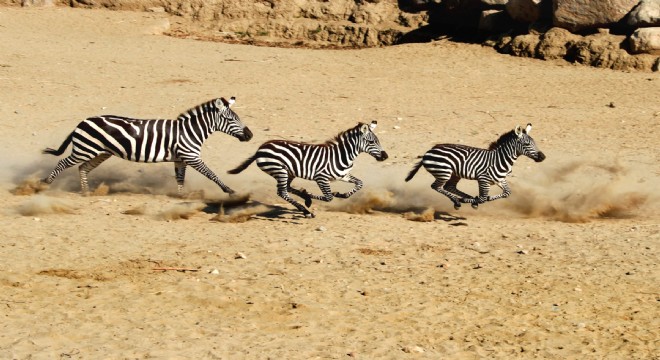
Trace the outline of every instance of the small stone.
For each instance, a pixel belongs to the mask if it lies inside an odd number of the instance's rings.
[[[212,269],[214,270],[210,271],[210,274],[215,275],[219,275],[220,273],[221,272],[217,269]]]
[[[400,126],[396,125],[392,127],[394,128],[393,129],[397,130],[400,129]]]
[[[323,226],[319,226],[316,230],[317,231],[324,232],[328,229],[327,228]]]
[[[519,254],[525,255],[528,254],[528,251],[526,250],[520,250],[516,252]]]
[[[234,259],[246,259],[246,256],[241,252],[237,252],[234,257]]]

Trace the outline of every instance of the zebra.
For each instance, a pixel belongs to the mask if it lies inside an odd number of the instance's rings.
[[[208,101],[181,113],[175,120],[167,119],[136,119],[112,115],[106,115],[87,118],[78,124],[57,150],[50,148],[44,149],[43,153],[57,156],[62,155],[71,142],[73,150],[68,157],[61,159],[48,177],[41,181],[51,184],[61,171],[80,163],[79,170],[81,188],[83,195],[89,192],[87,174],[113,155],[129,161],[149,163],[173,161],[179,196],[183,191],[186,167],[190,166],[217,184],[225,193],[234,194],[233,190],[223,183],[218,177],[200,158],[201,147],[204,141],[215,131],[221,131],[237,138],[242,142],[249,141],[253,135],[249,128],[242,123],[238,115],[230,108],[235,102],[235,96],[229,99],[219,98]]]
[[[339,134],[332,139],[322,144],[312,144],[280,140],[274,140],[266,142],[259,147],[255,154],[233,170],[227,172],[231,174],[238,174],[247,168],[255,160],[260,169],[277,180],[277,194],[298,209],[305,217],[312,218],[316,215],[307,209],[311,204],[313,199],[329,202],[335,197],[340,198],[348,198],[361,189],[364,183],[350,173],[353,167],[353,161],[361,152],[366,152],[379,161],[387,160],[388,155],[381,145],[374,131],[378,123],[374,120],[371,124],[359,123],[355,126]],[[323,195],[314,195],[303,189],[291,188],[291,182],[297,177],[315,181],[321,190]],[[354,188],[346,193],[332,192],[329,181],[339,180],[354,184]],[[305,200],[305,207],[290,196],[289,192],[300,197]]]
[[[547,157],[538,148],[534,140],[529,134],[532,128],[530,123],[523,130],[520,126],[500,136],[498,140],[491,143],[488,149],[484,149],[456,144],[438,144],[424,154],[405,179],[406,182],[411,180],[423,165],[435,178],[431,188],[448,197],[453,203],[455,209],[457,210],[461,207],[461,203],[470,203],[475,210],[484,202],[507,197],[512,193],[505,178],[512,171],[512,167],[519,156],[524,155],[540,163]],[[479,196],[473,197],[457,189],[457,184],[462,179],[478,180]],[[503,191],[500,195],[489,196],[490,185],[497,184]]]

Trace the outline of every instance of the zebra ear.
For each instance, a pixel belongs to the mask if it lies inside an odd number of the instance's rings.
[[[377,121],[375,120],[373,120],[371,124],[370,123],[369,127],[372,132],[376,127],[377,125]]]
[[[369,131],[370,125],[366,124],[362,124],[360,127],[360,132],[363,134],[367,133]]]
[[[532,128],[532,124],[530,123],[528,123],[524,131],[524,133],[529,134]]]
[[[224,107],[231,107],[235,102],[235,97],[231,97],[230,100],[227,100],[223,97],[219,99]],[[220,104],[216,99],[216,105],[220,106]]]
[[[515,133],[518,137],[522,136],[523,131],[520,125],[518,125],[515,129]]]

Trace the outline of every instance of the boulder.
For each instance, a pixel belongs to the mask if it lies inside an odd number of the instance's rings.
[[[645,53],[657,55],[660,55],[660,27],[653,27],[649,28],[639,28],[630,36],[629,41],[631,52],[636,53]]]
[[[652,71],[657,61],[657,56],[646,54],[632,55],[623,49],[621,44],[625,42],[625,36],[606,34],[595,34],[590,36],[581,37],[576,41],[570,43],[568,47],[568,52],[565,59],[569,61],[597,67],[628,71],[633,70]]]
[[[534,34],[527,34],[523,35],[520,35],[513,38],[509,45],[508,52],[513,55],[517,56],[530,57],[535,57],[536,53],[536,49],[540,41],[539,35]]]
[[[500,7],[506,5],[506,3],[510,0],[481,0],[481,2],[484,6],[489,8],[492,7]]]
[[[541,4],[544,0],[509,0],[505,7],[507,12],[511,18],[519,22],[526,23],[532,23],[537,21],[541,16]]]
[[[634,28],[643,27],[660,27],[660,0],[642,0],[628,15],[626,21],[628,25]]]
[[[577,42],[581,36],[573,34],[567,30],[562,28],[554,27],[541,35],[539,44],[537,45],[536,57],[546,60],[557,59],[561,59],[565,58],[570,45]]]
[[[22,0],[21,2],[21,6],[25,7],[38,6],[50,7],[55,5],[53,0]]]
[[[567,29],[574,32],[602,27],[607,27],[620,21],[638,4],[639,0],[553,0],[553,25]]]
[[[511,19],[507,13],[503,10],[486,10],[481,13],[479,21],[479,30],[484,32],[491,33],[495,33],[507,31],[511,28]]]

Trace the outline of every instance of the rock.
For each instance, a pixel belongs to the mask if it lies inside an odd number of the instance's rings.
[[[328,229],[327,228],[323,226],[320,226],[315,230],[320,232],[324,232]]]
[[[525,35],[521,35],[514,37],[509,46],[509,53],[516,56],[535,57],[536,53],[536,49],[540,41],[540,37],[535,34],[529,34]]]
[[[629,13],[626,19],[627,24],[633,28],[644,27],[656,27],[660,26],[660,1],[656,0],[641,0],[639,4]]]
[[[536,56],[541,59],[547,60],[556,59],[564,59],[568,51],[569,44],[576,42],[581,36],[573,34],[565,29],[554,27],[541,35],[540,40],[536,49]]]
[[[485,32],[494,33],[503,32],[511,28],[511,19],[507,12],[503,10],[487,10],[482,12],[479,20],[478,29]]]
[[[541,16],[541,5],[544,0],[510,0],[505,7],[506,11],[513,20],[524,23],[532,23],[538,20]]]
[[[38,6],[49,7],[54,6],[54,1],[52,0],[22,0],[21,2],[21,6],[25,7]]]
[[[510,1],[508,0],[481,0],[481,3],[485,6],[489,8],[492,7],[501,7],[505,5]]]
[[[620,47],[625,40],[625,36],[593,34],[588,36],[581,37],[576,41],[569,44],[567,53],[565,59],[571,62],[575,62],[588,65],[617,70],[636,70],[649,71],[653,69],[657,60],[657,56],[646,54],[632,55]]]
[[[648,28],[639,28],[630,36],[629,41],[630,48],[633,53],[645,53],[657,55],[660,55],[660,27],[652,27]]]
[[[588,0],[553,0],[553,24],[573,32],[600,27],[607,27],[620,21],[628,14],[640,0],[610,0],[606,1]]]

